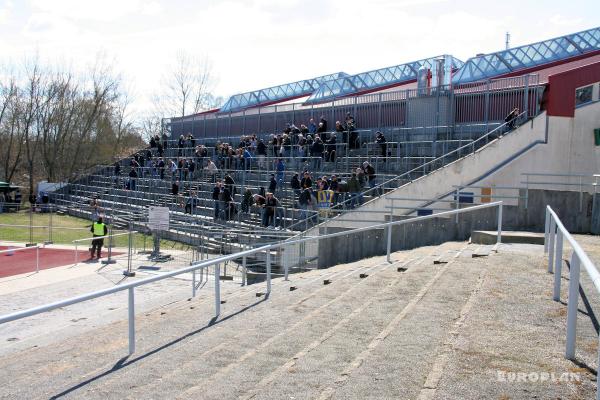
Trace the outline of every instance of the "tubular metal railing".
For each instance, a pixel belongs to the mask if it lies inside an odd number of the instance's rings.
[[[278,242],[239,252],[199,262],[187,267],[155,276],[97,291],[79,296],[0,316],[0,324],[25,318],[75,304],[123,291],[128,291],[128,322],[129,354],[133,354],[135,350],[135,288],[141,286],[187,273],[192,273],[194,278],[192,282],[192,295],[196,295],[196,284],[195,273],[214,266],[214,276],[215,316],[219,317],[221,303],[220,280],[220,265],[227,262],[242,258],[242,266],[246,268],[246,258],[257,253],[265,253],[266,262],[266,288],[267,296],[271,294],[272,285],[271,280],[272,276],[271,263],[272,251],[276,251],[288,246],[327,239],[341,237],[350,234],[383,228],[387,230],[387,261],[391,263],[392,233],[392,227],[417,222],[434,218],[445,217],[460,213],[466,213],[487,208],[498,207],[497,232],[497,243],[501,243],[502,221],[502,201],[482,205],[404,220],[391,222],[313,237],[304,237],[296,239]],[[289,265],[284,264],[284,279],[288,281]]]
[[[567,324],[565,357],[570,360],[576,360],[576,331],[580,281],[580,271],[582,266],[587,273],[593,284],[596,292],[600,293],[600,274],[597,268],[579,244],[564,226],[552,207],[546,206],[544,252],[548,254],[548,273],[554,273],[553,301],[560,302],[560,295],[562,276],[563,252],[565,239],[572,248],[572,252],[570,257],[568,298],[567,303]],[[596,376],[597,388],[600,388],[600,374]],[[600,400],[600,390],[597,390],[596,399]],[[600,349],[598,359],[600,359]]]

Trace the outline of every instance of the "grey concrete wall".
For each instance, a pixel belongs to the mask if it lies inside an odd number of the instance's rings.
[[[592,217],[591,222],[590,232],[594,234],[600,234],[600,193],[597,193],[593,195]]]
[[[514,212],[508,212],[504,223],[506,227],[515,230],[524,230],[538,232],[543,232],[545,225],[545,214],[546,206],[550,205],[557,214],[569,232],[576,233],[589,233],[591,228],[593,201],[593,195],[586,193],[582,193],[570,191],[542,190],[520,189],[520,195],[519,206]],[[527,195],[527,201],[523,198]]]
[[[392,227],[392,251],[406,250],[429,245],[435,245],[450,241],[467,240],[473,230],[494,230],[497,226],[497,208],[489,208],[459,215],[458,223],[454,216],[447,218],[435,218],[399,225]],[[358,260],[379,255],[385,255],[387,251],[387,231],[383,229],[376,229],[372,230],[354,233],[339,237],[321,240],[319,244],[319,252],[318,267],[322,268]],[[342,232],[348,230],[343,228],[329,228],[328,233]]]

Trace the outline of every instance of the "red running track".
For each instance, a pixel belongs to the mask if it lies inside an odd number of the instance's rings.
[[[36,269],[36,251],[34,247],[30,250],[22,250],[11,253],[0,253],[0,278],[35,271]],[[48,269],[75,263],[75,250],[42,248],[39,248],[39,269]],[[89,252],[85,248],[78,251],[78,262],[89,260]],[[0,251],[11,248],[16,249],[19,247],[13,246],[0,246]],[[113,256],[124,254],[112,251]],[[103,248],[103,257],[107,255],[106,250]]]

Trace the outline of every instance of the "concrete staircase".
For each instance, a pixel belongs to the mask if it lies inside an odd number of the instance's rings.
[[[131,358],[122,358],[126,351],[126,321],[99,327],[74,338],[24,350],[0,357],[2,398],[54,398],[255,399],[312,398],[324,399],[407,398],[504,398],[591,397],[595,389],[592,372],[563,359],[565,306],[552,301],[549,292],[553,278],[546,273],[541,246],[505,245],[487,257],[471,257],[478,247],[461,242],[451,242],[438,246],[394,253],[391,265],[382,256],[294,276],[290,282],[275,279],[271,297],[255,296],[262,289],[253,286],[225,292],[222,316],[213,321],[211,293],[137,316],[137,351]],[[577,386],[559,382],[548,385],[517,384],[507,385],[497,380],[496,371],[567,371],[577,369],[583,379]],[[586,315],[580,314],[581,343],[596,336]],[[580,345],[582,363],[594,367],[596,351]],[[436,258],[451,254],[446,263],[433,263]]]

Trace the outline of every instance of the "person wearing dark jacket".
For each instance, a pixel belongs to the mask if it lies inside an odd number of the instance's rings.
[[[519,108],[515,108],[506,116],[505,121],[507,123],[507,127],[508,131],[509,131],[515,128],[516,121],[519,114]]]
[[[301,186],[298,173],[294,173],[291,179],[290,183],[290,187],[295,191],[302,189],[301,188]]]
[[[277,223],[280,216],[280,208],[279,210],[280,205],[279,200],[270,192],[266,193],[265,208],[265,226],[271,226],[276,227]]]
[[[324,146],[322,141],[320,137],[316,137],[314,142],[312,146],[311,147],[311,155],[313,158],[313,170],[317,170],[320,169],[321,161],[324,151]]]
[[[212,194],[212,198],[214,201],[214,220],[217,220],[219,217],[221,209],[220,200],[221,185],[221,181],[217,180],[215,187],[214,186]]]
[[[302,189],[311,188],[313,183],[310,175],[309,172],[304,172],[304,175],[300,182],[301,187]]]
[[[224,178],[224,184],[225,188],[227,188],[231,195],[235,195],[236,191],[235,184],[235,182],[232,177],[228,174],[226,174]]]
[[[376,143],[380,145],[379,146],[381,150],[381,156],[383,157],[383,161],[385,162],[387,157],[387,145],[385,137],[382,132],[378,131],[377,130],[376,137]]]
[[[274,174],[271,174],[271,177],[269,182],[268,191],[273,193],[276,191],[277,185],[277,181]]]
[[[326,161],[331,162],[335,162],[336,154],[336,142],[337,144],[336,135],[332,134],[330,138],[326,143],[327,143],[327,150]]]
[[[132,167],[129,173],[129,189],[133,191],[137,190],[136,189],[136,181],[138,177],[138,175],[134,167]]]
[[[249,213],[251,207],[254,202],[252,191],[251,191],[248,187],[244,193],[243,198],[241,204],[241,211],[244,213]]]
[[[92,243],[92,247],[90,249],[90,259],[94,259],[94,253],[98,254],[97,255],[97,259],[101,259],[101,250],[103,246],[103,236],[108,236],[108,230],[107,226],[103,222],[102,217],[98,217],[97,221],[93,223],[90,230],[94,238],[101,237],[97,239],[93,239]]]

